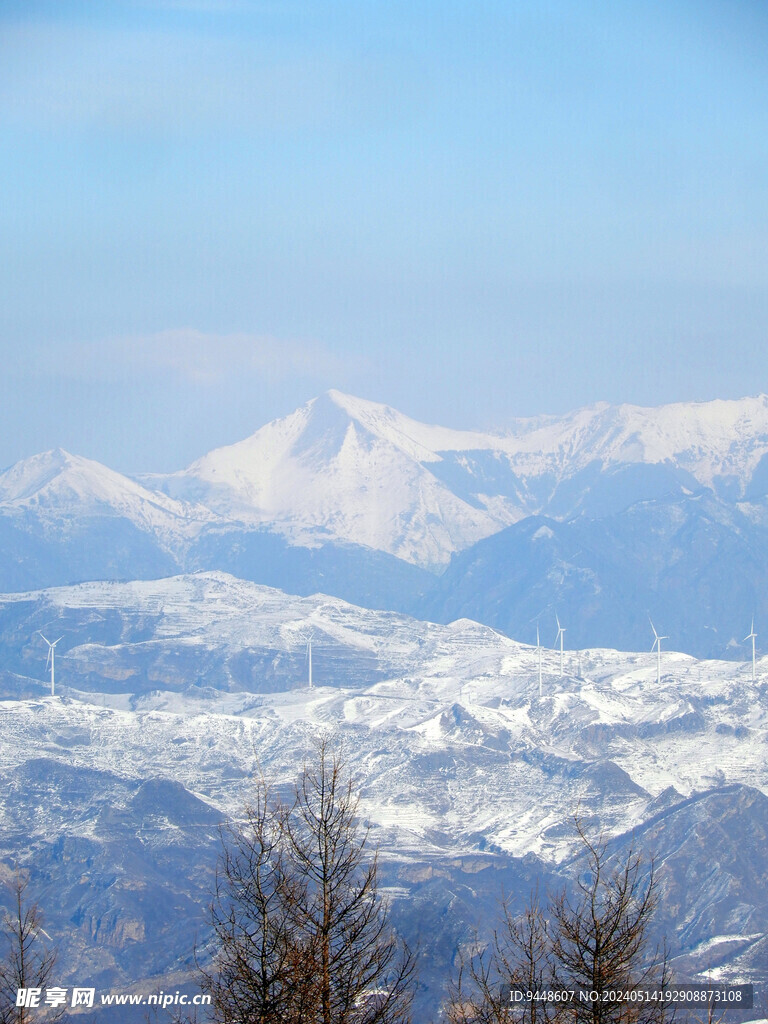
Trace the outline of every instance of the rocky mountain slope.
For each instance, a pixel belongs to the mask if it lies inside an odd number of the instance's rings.
[[[317,540],[318,531],[337,540],[365,545],[426,567],[444,565],[452,554],[530,514],[548,514],[564,519],[582,511],[589,515],[627,506],[637,499],[704,488],[734,499],[768,491],[768,398],[764,396],[736,401],[670,405],[655,409],[600,404],[565,416],[519,420],[503,435],[453,430],[418,423],[386,406],[330,391],[287,417],[267,425],[242,442],[209,453],[182,472],[152,481],[175,496],[194,499],[229,518],[273,525],[296,542]]]
[[[537,623],[547,631],[557,615],[567,619],[572,643],[642,648],[648,640],[649,614],[679,647],[701,656],[736,657],[751,620],[768,622],[768,592],[760,585],[768,565],[768,398],[647,408],[596,406],[564,417],[519,421],[504,436],[457,431],[417,423],[388,407],[330,392],[241,442],[212,452],[177,474],[134,481],[88,460],[57,451],[33,457],[0,474],[0,590],[23,590],[91,579],[148,579],[197,570],[219,570],[305,596],[322,591],[374,609],[391,609],[441,621],[469,615],[521,639],[532,639]]]
[[[2,597],[0,608],[3,655],[0,766],[7,783],[0,797],[0,862],[27,864],[53,934],[60,938],[68,976],[110,988],[158,975],[180,979],[192,977],[191,935],[206,943],[204,908],[215,862],[218,822],[238,813],[256,769],[287,786],[313,752],[320,734],[344,745],[384,867],[384,878],[400,928],[424,942],[422,1006],[435,1006],[459,944],[476,924],[488,931],[503,884],[521,907],[536,881],[555,889],[578,870],[572,815],[577,810],[590,829],[612,836],[617,854],[631,842],[655,859],[663,894],[660,922],[685,977],[705,969],[748,980],[761,979],[768,932],[767,801],[768,686],[762,661],[752,682],[751,663],[705,662],[665,651],[657,686],[655,656],[600,649],[566,652],[562,677],[558,652],[542,651],[541,690],[538,652],[466,619],[446,626],[361,609],[324,596],[297,598],[213,572],[153,582],[96,584]],[[64,633],[56,668],[60,697],[35,696],[46,691],[44,647],[34,631]],[[306,643],[313,637],[313,683],[308,689]]]

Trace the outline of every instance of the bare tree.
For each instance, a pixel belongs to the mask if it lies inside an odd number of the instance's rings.
[[[536,890],[522,916],[513,916],[508,898],[502,898],[502,924],[494,931],[491,943],[483,947],[475,940],[475,953],[461,956],[457,979],[450,987],[446,1016],[450,1024],[544,1024],[553,1018],[553,1004],[533,1000],[511,1003],[502,999],[502,991],[507,988],[530,992],[546,990],[551,979],[550,940],[547,922]]]
[[[604,840],[592,841],[578,818],[576,828],[586,856],[586,869],[576,882],[575,895],[569,896],[565,889],[549,900],[545,912],[535,892],[521,918],[512,917],[508,900],[502,900],[502,923],[484,947],[476,941],[477,953],[460,958],[457,980],[450,986],[446,1014],[449,1024],[555,1024],[566,1021],[576,1024],[661,1024],[665,1015],[664,1005],[656,1001],[579,998],[560,1002],[561,992],[617,993],[669,983],[666,950],[650,948],[649,929],[657,901],[653,863],[645,871],[641,857],[632,850],[618,864],[610,861]],[[511,1002],[501,996],[504,989],[541,994],[544,998]]]
[[[211,994],[217,1020],[229,1023],[248,1021],[257,1024],[290,1020],[298,1024],[312,1019],[305,1005],[311,977],[311,956],[303,936],[296,925],[296,908],[301,895],[301,879],[287,868],[285,851],[284,810],[277,801],[272,801],[266,782],[259,780],[254,801],[245,811],[245,822],[222,829],[222,847],[210,915],[217,951],[212,967],[202,970],[204,990]]]
[[[17,1006],[17,992],[21,989],[45,989],[51,977],[56,961],[56,951],[44,942],[43,936],[47,937],[42,926],[42,916],[37,903],[28,901],[26,894],[28,879],[17,870],[11,885],[13,893],[12,910],[4,912],[0,934],[0,1024],[28,1024],[33,1014],[40,1016],[43,1007],[33,1010],[26,1006]],[[63,1011],[49,1012],[45,1015],[48,1020],[61,1018]]]
[[[386,905],[379,891],[376,853],[368,855],[366,831],[360,828],[357,817],[358,802],[341,759],[324,741],[319,748],[316,766],[305,769],[288,805],[272,797],[263,782],[244,825],[227,833],[212,908],[212,921],[218,952],[212,968],[204,973],[204,987],[212,993],[216,1018],[224,1024],[287,1022],[291,1024],[408,1024],[416,958],[390,927]]]
[[[577,880],[575,897],[569,898],[564,889],[552,902],[550,908],[553,936],[553,954],[556,985],[599,993],[614,993],[665,985],[669,980],[666,947],[651,949],[648,932],[657,903],[657,888],[653,862],[645,870],[642,857],[631,848],[622,862],[612,865],[604,839],[590,840],[580,820],[576,818],[576,828],[586,853],[587,867]],[[577,1001],[571,1007],[570,1018],[577,1024],[658,1024],[665,1016],[665,1006],[658,1002],[619,1000],[599,998],[592,1001]]]

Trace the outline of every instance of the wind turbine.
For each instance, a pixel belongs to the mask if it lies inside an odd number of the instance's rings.
[[[743,643],[751,639],[752,643],[752,681],[754,682],[756,677],[755,670],[755,639],[757,635],[754,631],[754,616],[751,623],[751,632],[745,637]]]
[[[60,636],[56,641],[51,642],[38,630],[40,636],[41,636],[48,646],[48,657],[46,663],[46,670],[50,663],[51,677],[51,696],[55,696],[55,646],[64,636]]]
[[[660,685],[660,668],[661,646],[661,641],[670,638],[667,636],[660,636],[656,631],[652,621],[649,615],[649,620],[655,639],[651,649],[651,653],[656,648],[657,654],[657,685]]]
[[[556,614],[556,619],[558,630],[555,642],[560,641],[560,677],[562,678],[564,673],[563,662],[563,639],[565,630],[560,624],[558,616]]]

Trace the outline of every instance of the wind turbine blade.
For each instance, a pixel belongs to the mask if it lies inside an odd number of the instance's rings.
[[[52,646],[49,646],[47,659],[46,664],[46,670],[47,670],[50,664],[51,656]]]
[[[658,639],[658,635],[654,625],[649,615],[649,621],[655,638]]]
[[[54,647],[62,638],[63,640],[63,635],[53,642],[51,646]]]
[[[41,631],[38,631],[39,634],[49,646],[50,648],[50,641],[43,635]]]

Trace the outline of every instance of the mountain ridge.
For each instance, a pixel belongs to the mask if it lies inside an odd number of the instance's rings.
[[[763,980],[768,910],[764,848],[768,831],[765,749],[768,721],[767,659],[759,660],[754,682],[747,663],[701,661],[665,649],[658,683],[655,654],[598,649],[566,653],[562,674],[558,650],[542,650],[543,681],[539,682],[537,650],[466,619],[442,626],[384,612],[372,612],[323,595],[301,599],[213,572],[133,584],[101,583],[0,597],[2,657],[16,672],[0,672],[0,762],[9,783],[0,794],[0,861],[24,851],[21,864],[52,896],[46,927],[55,926],[67,967],[91,984],[111,986],[182,968],[193,977],[189,938],[202,922],[217,855],[217,823],[237,819],[252,792],[253,773],[264,773],[277,787],[288,786],[328,732],[343,747],[402,935],[425,938],[422,979],[434,1007],[461,943],[468,942],[479,919],[491,931],[503,884],[520,910],[537,883],[553,892],[580,876],[579,843],[572,817],[576,807],[589,834],[606,838],[613,866],[632,849],[654,859],[660,887],[660,919],[684,979],[716,966],[730,979]],[[57,654],[57,697],[46,695],[45,647],[36,630],[65,634]],[[307,637],[313,639],[313,687],[308,688]]]
[[[148,528],[156,528],[161,517],[174,517],[180,524],[196,520],[211,521],[216,518],[210,510],[174,500],[162,492],[150,490],[138,481],[115,471],[99,462],[56,448],[17,462],[0,474],[0,508],[36,511],[42,514],[68,506],[81,513],[109,513],[128,516]]]
[[[333,539],[364,544],[428,568],[446,565],[451,555],[529,515],[543,514],[584,474],[582,486],[555,514],[561,518],[577,512],[596,474],[637,466],[656,467],[677,475],[679,487],[704,487],[742,499],[761,466],[768,486],[768,397],[763,395],[737,400],[674,404],[653,408],[599,403],[563,416],[519,420],[504,434],[462,431],[420,423],[389,407],[331,390],[285,417],[264,426],[243,441],[211,451],[184,470],[163,477],[143,478],[173,496],[201,502],[226,517],[270,525],[298,543],[311,542],[312,532],[322,530]]]
[[[6,555],[0,567],[0,590],[22,590],[95,579],[151,579],[187,571],[220,569],[301,595],[324,591],[358,604],[444,620],[469,615],[516,636],[529,637],[537,622],[558,613],[569,620],[570,638],[584,646],[605,643],[642,647],[649,613],[688,650],[700,656],[732,656],[751,618],[768,619],[768,600],[759,583],[768,566],[768,399],[764,397],[648,408],[599,404],[565,416],[520,420],[513,437],[423,425],[384,405],[330,391],[233,445],[214,450],[176,474],[129,479],[93,461],[58,450],[23,460],[0,475],[0,540]]]

